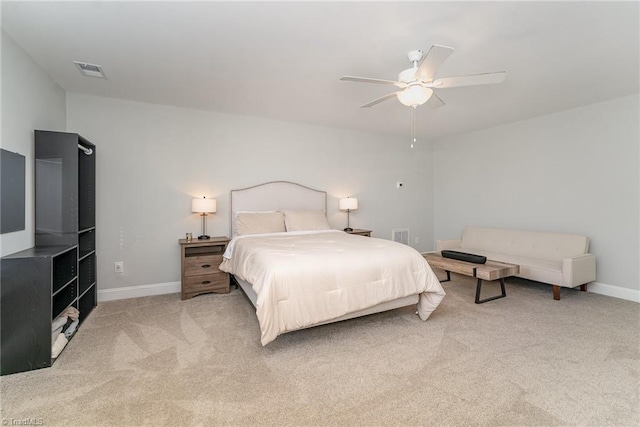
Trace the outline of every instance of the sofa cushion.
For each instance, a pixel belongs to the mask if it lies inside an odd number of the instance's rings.
[[[516,264],[520,266],[520,271],[518,277],[549,283],[553,283],[558,284],[562,283],[562,260],[549,260],[506,254],[492,253],[486,258],[512,264]]]
[[[563,258],[568,258],[588,253],[589,242],[587,237],[571,234],[539,232],[478,227],[465,227],[461,244],[461,250],[465,252],[477,253],[477,251],[485,251],[502,254],[509,254],[514,256],[561,262]]]
[[[547,283],[561,284],[563,282],[562,267],[562,260],[547,260],[543,259],[519,256],[509,254],[499,253],[474,249],[467,252],[487,257],[488,260],[503,262],[511,264],[515,264],[520,266],[520,272],[515,276],[519,277],[542,282]]]

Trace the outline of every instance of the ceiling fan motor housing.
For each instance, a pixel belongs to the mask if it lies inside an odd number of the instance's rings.
[[[415,68],[411,68],[401,71],[398,76],[398,81],[405,83],[409,83],[415,81],[416,79],[415,74],[417,70],[416,66]]]
[[[413,63],[418,62],[423,58],[424,52],[421,50],[414,50],[409,52],[407,56],[408,56],[409,61]]]

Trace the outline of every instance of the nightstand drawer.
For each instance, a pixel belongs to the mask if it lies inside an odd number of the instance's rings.
[[[216,274],[199,275],[185,278],[183,285],[183,292],[188,293],[201,291],[224,292],[229,292],[229,276],[225,273],[214,273]]]
[[[197,256],[185,257],[184,264],[184,276],[193,276],[214,273],[220,273],[219,266],[222,262],[222,255],[205,255],[201,256]]]

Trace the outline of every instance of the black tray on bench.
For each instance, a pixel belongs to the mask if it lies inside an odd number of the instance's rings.
[[[441,253],[442,257],[448,258],[479,264],[486,264],[487,258],[483,256],[462,252],[450,250],[442,250]]]

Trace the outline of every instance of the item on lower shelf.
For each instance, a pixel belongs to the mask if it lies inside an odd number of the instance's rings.
[[[59,334],[63,333],[63,327],[60,327],[52,331],[52,337],[51,342],[54,343]]]
[[[54,331],[58,329],[61,329],[66,324],[68,319],[66,315],[62,314],[56,318],[52,323],[52,331]]]
[[[52,322],[52,338],[51,342],[54,343],[59,334],[62,333],[64,328],[68,322],[69,319],[66,317],[68,316],[60,315]]]
[[[54,359],[57,358],[62,351],[64,349],[68,342],[68,340],[65,336],[63,333],[59,334],[52,346],[51,352],[51,356],[53,360]]]
[[[62,316],[66,316],[73,320],[78,320],[79,318],[79,310],[72,306],[70,306],[60,315]]]
[[[485,264],[487,260],[485,256],[450,250],[442,250],[441,253],[442,257],[464,261],[479,264]]]
[[[79,323],[79,320],[75,320],[64,330],[64,334],[67,339],[71,338],[71,337],[75,332]]]

